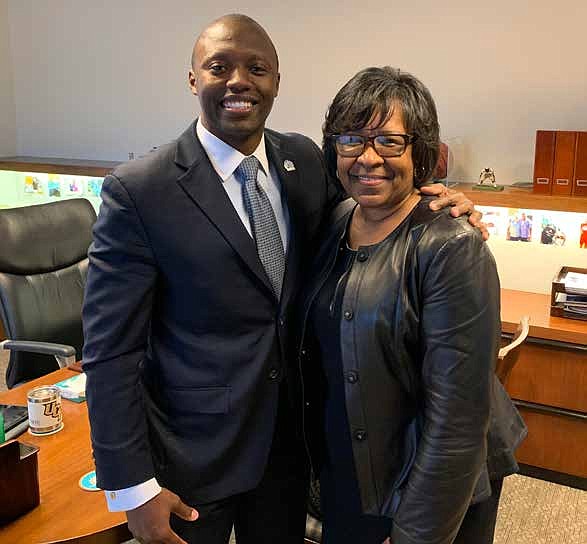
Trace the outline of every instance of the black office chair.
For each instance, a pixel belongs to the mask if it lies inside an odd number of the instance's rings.
[[[95,211],[87,199],[70,199],[47,204],[0,210],[0,316],[8,339],[0,343],[0,347],[11,350],[6,376],[8,388],[46,374],[74,360],[77,353],[81,355],[83,340],[81,311],[88,264],[87,252],[92,239],[92,226],[96,219]]]

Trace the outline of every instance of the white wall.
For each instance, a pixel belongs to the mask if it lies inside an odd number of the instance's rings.
[[[587,264],[587,251],[578,247],[569,246],[561,247],[532,243],[510,242],[493,235],[489,240],[488,244],[495,258],[502,288],[538,293],[550,294],[553,280],[562,266],[586,268]]]
[[[9,23],[7,7],[7,0],[0,0],[0,112],[0,156],[4,156],[13,155],[16,151],[16,119],[13,86],[12,59],[10,51],[9,28]]]
[[[532,177],[535,129],[587,129],[585,41],[586,0],[512,0],[396,1],[298,0],[291,2],[169,0],[165,2],[129,0],[8,0],[18,133],[17,149],[20,154],[125,160],[129,151],[139,154],[176,136],[198,112],[197,103],[185,84],[193,40],[206,23],[221,14],[237,11],[247,13],[263,24],[273,38],[280,54],[283,85],[268,125],[279,130],[297,130],[320,141],[320,129],[326,107],[337,89],[357,70],[368,65],[392,64],[414,73],[428,85],[437,101],[443,136],[457,150],[455,179],[476,180],[482,167],[494,167],[499,183],[528,180]]]

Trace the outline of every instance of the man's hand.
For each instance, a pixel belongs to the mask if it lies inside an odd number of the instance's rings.
[[[482,221],[482,213],[476,210],[473,202],[462,193],[446,188],[441,182],[429,185],[423,186],[420,189],[423,194],[437,196],[435,200],[431,201],[429,205],[432,210],[439,210],[448,206],[451,206],[450,214],[454,217],[458,217],[464,214],[468,214],[468,219],[469,223],[480,230],[484,240],[489,239],[489,233],[485,225]]]
[[[188,544],[173,531],[170,526],[170,517],[171,513],[187,521],[195,521],[198,517],[198,512],[181,501],[179,497],[164,487],[159,494],[144,504],[132,510],[126,512],[129,529],[135,538],[142,544]]]

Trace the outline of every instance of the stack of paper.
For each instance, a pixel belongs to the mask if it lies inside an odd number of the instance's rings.
[[[587,316],[587,295],[580,295],[564,293],[556,293],[556,303],[562,303],[565,311],[578,314]]]
[[[565,290],[568,293],[587,296],[587,273],[573,272],[568,272],[564,278]]]

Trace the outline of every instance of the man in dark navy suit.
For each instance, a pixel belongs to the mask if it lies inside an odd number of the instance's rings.
[[[296,134],[280,134],[264,128],[279,88],[278,56],[268,34],[254,20],[242,15],[227,15],[215,21],[202,32],[194,47],[189,82],[201,105],[201,116],[176,140],[141,158],[118,167],[103,183],[101,211],[94,230],[84,309],[84,368],[88,377],[87,394],[99,488],[105,489],[110,510],[126,510],[130,529],[140,542],[225,544],[234,525],[238,543],[302,544],[305,523],[305,501],[309,469],[300,427],[302,407],[295,365],[288,364],[286,356],[295,352],[289,324],[302,269],[323,218],[341,197],[337,184],[327,177],[320,150],[310,139]]]

